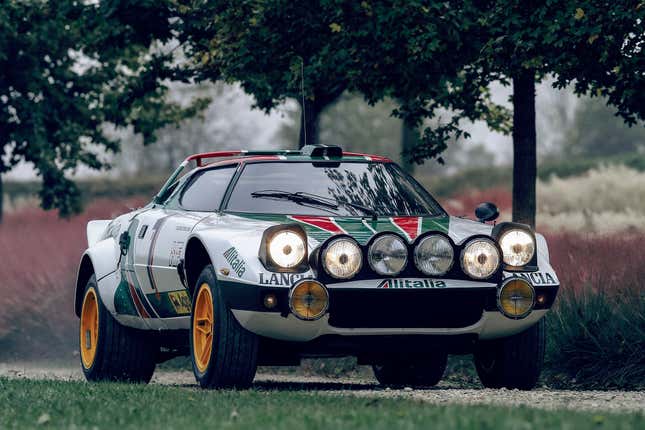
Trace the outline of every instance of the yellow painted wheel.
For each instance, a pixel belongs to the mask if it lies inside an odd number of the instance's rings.
[[[193,339],[193,354],[196,366],[201,373],[206,372],[210,362],[213,347],[214,327],[214,314],[212,294],[208,283],[203,283],[198,290],[194,308],[192,333]]]
[[[80,352],[83,365],[86,369],[90,369],[94,363],[96,356],[99,332],[99,306],[95,288],[89,288],[86,293],[83,301],[80,322]]]

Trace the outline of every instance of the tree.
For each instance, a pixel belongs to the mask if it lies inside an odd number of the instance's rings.
[[[81,163],[96,170],[108,167],[104,154],[118,151],[120,142],[104,135],[104,124],[111,123],[118,127],[132,126],[148,142],[154,141],[154,129],[195,113],[196,107],[187,110],[166,102],[163,81],[170,77],[167,65],[173,53],[165,52],[161,44],[170,40],[169,9],[166,3],[142,0],[106,0],[98,3],[67,0],[52,1],[40,0],[28,1],[0,0],[0,143],[4,155],[0,163],[0,176],[21,162],[32,163],[43,184],[39,194],[43,209],[57,208],[63,217],[81,210],[80,192],[69,176]]]
[[[639,98],[645,89],[643,45],[645,9],[642,2],[625,0],[612,2],[598,1],[587,2],[583,8],[566,1],[540,2],[517,0],[446,2],[415,1],[403,2],[360,2],[366,19],[355,20],[356,11],[346,16],[343,26],[353,29],[347,33],[351,49],[360,60],[354,63],[361,72],[349,73],[358,79],[350,81],[350,89],[357,88],[372,102],[387,96],[394,97],[402,103],[397,112],[410,126],[419,127],[423,118],[440,118],[432,128],[425,128],[421,143],[408,154],[416,162],[439,156],[451,138],[468,137],[461,125],[463,120],[485,119],[491,127],[508,132],[507,111],[489,102],[487,87],[494,81],[513,85],[513,139],[514,145],[513,220],[535,225],[536,136],[535,129],[535,83],[550,74],[555,75],[555,87],[565,87],[573,82],[577,94],[603,95],[629,125],[645,115],[645,106]]]
[[[514,0],[481,3],[481,20],[487,39],[477,63],[490,72],[490,78],[513,82],[513,132],[514,154],[513,187],[513,220],[535,225],[536,136],[535,127],[535,84],[552,73],[555,78],[554,86],[563,88],[573,83],[576,94],[604,95],[628,124],[635,124],[637,118],[645,119],[645,109],[639,96],[645,89],[645,77],[642,72],[645,65],[642,49],[645,35],[643,2],[634,1],[590,1],[581,5],[563,1],[545,3]]]
[[[180,0],[177,10],[181,19],[178,32],[191,62],[188,74],[198,80],[239,82],[244,90],[255,97],[257,107],[267,112],[288,98],[296,99],[301,107],[301,128],[298,146],[303,147],[306,134],[308,144],[318,144],[320,114],[344,92],[347,86],[347,63],[352,61],[350,53],[340,46],[343,29],[334,19],[343,6],[332,0],[311,0],[301,1],[277,0],[255,1],[251,0],[237,1],[212,0],[198,3],[186,0]]]

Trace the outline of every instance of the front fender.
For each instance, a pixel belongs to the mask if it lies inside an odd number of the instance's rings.
[[[252,231],[240,229],[232,230],[207,229],[192,233],[188,240],[195,238],[202,243],[208,254],[211,263],[215,269],[218,280],[227,280],[244,283],[290,287],[294,280],[313,275],[310,270],[303,273],[286,273],[280,274],[268,271],[258,257],[258,253],[263,231],[254,230]]]
[[[103,303],[112,303],[112,298],[103,286],[108,275],[117,271],[120,252],[119,246],[113,238],[109,237],[96,243],[84,252],[80,262],[76,278],[75,293],[75,313],[80,316],[80,310],[83,294],[86,284],[93,273],[96,277],[99,290]]]

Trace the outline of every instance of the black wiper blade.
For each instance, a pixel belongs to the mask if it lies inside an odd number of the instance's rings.
[[[264,190],[251,193],[252,197],[259,198],[269,198],[290,200],[297,203],[314,204],[334,209],[338,209],[339,205],[348,206],[352,208],[357,209],[370,216],[375,220],[378,218],[377,212],[373,209],[363,205],[346,201],[333,199],[304,192],[288,192],[280,190]]]
[[[326,207],[333,209],[338,209],[338,205],[324,200],[324,198],[318,197],[301,192],[289,192],[278,190],[265,190],[261,191],[252,192],[250,196],[257,198],[268,198],[289,200],[299,204],[313,204]]]

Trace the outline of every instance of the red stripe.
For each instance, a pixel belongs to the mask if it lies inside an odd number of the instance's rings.
[[[129,277],[126,273],[126,278],[130,293],[130,294],[137,309],[140,315],[144,318],[150,318],[150,316],[139,299],[138,295],[137,295],[131,282],[130,281]]]
[[[409,236],[412,241],[417,237],[418,233],[419,223],[419,217],[393,217],[392,219],[395,224]]]
[[[311,225],[332,233],[344,233],[344,231],[337,226],[331,219],[330,217],[308,216],[291,216],[292,219]]]
[[[357,156],[368,157],[373,161],[388,162],[392,162],[389,158],[382,156],[370,154],[354,152],[345,152],[344,150],[343,155],[346,156]]]

